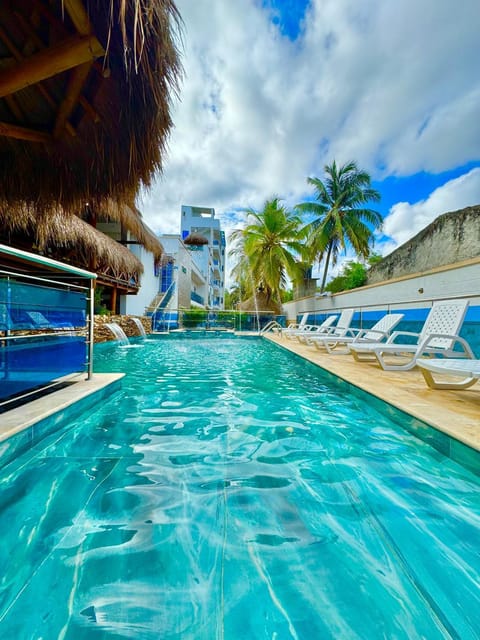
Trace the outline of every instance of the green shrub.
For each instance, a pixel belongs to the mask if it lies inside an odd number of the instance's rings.
[[[94,291],[94,314],[99,315],[109,315],[110,313],[108,309],[103,300],[103,286],[97,286]]]
[[[182,323],[185,328],[193,328],[201,326],[206,324],[208,313],[205,309],[191,309],[183,312]]]
[[[333,293],[354,289],[362,286],[366,283],[367,275],[367,270],[365,265],[361,263],[350,261],[344,265],[340,274],[329,282],[325,288],[325,290]]]

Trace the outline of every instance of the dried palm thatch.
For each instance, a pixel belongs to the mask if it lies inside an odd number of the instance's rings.
[[[100,214],[103,219],[118,221],[127,230],[151,253],[157,261],[161,259],[163,254],[163,246],[151,230],[144,224],[141,213],[134,205],[120,204],[110,199],[102,206]]]
[[[194,246],[200,246],[208,244],[208,239],[200,233],[192,232],[183,240],[184,244]]]
[[[181,71],[177,45],[182,21],[172,0],[3,0],[0,4],[0,201],[8,203],[23,201],[43,209],[48,206],[72,212],[81,210],[86,201],[97,204],[109,198],[122,203],[134,198],[139,188],[150,184],[154,173],[162,169],[162,157],[171,125],[170,98],[177,90]]]
[[[14,210],[0,207],[0,226],[2,233],[14,235],[17,241],[11,244],[19,245],[18,238],[22,238],[38,252],[70,262],[75,265],[102,273],[110,273],[115,277],[127,278],[143,273],[143,265],[133,253],[120,244],[77,217],[60,210],[50,210],[47,215],[40,215],[30,206],[24,203],[16,206]]]

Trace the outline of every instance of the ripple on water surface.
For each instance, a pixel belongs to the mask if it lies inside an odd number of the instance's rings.
[[[104,349],[97,355],[97,370],[127,372],[122,392],[49,439],[4,471],[1,480],[0,627],[5,638],[160,638],[177,639],[302,638],[400,638],[478,638],[480,522],[478,479],[406,432],[370,404],[329,382],[318,369],[262,341],[233,339],[185,340],[151,340],[135,349]]]

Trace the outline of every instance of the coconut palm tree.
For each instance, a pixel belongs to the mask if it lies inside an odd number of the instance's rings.
[[[325,259],[325,264],[321,287],[321,293],[324,289],[330,262],[336,263],[340,250],[345,250],[349,243],[359,257],[367,258],[370,252],[370,245],[373,241],[373,232],[381,227],[383,219],[380,213],[367,207],[369,202],[376,202],[380,200],[380,194],[371,185],[371,179],[368,173],[359,169],[353,160],[337,168],[335,160],[331,165],[325,165],[324,170],[327,177],[324,181],[317,178],[308,178],[307,182],[314,186],[316,201],[302,203],[294,207],[298,212],[314,214],[315,219],[304,228],[312,261]]]
[[[239,259],[233,271],[234,276],[240,281],[245,282],[250,279],[252,286],[252,295],[257,291],[262,291],[265,295],[267,301],[280,302],[282,290],[286,288],[287,282],[287,277],[296,282],[302,275],[302,270],[297,257],[302,255],[304,248],[300,234],[302,223],[300,217],[292,213],[282,206],[278,197],[273,197],[266,201],[260,213],[250,208],[246,210],[247,222],[245,228],[234,231],[230,239],[235,243],[230,255]]]

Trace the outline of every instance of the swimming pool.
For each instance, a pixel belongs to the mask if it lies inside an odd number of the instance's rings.
[[[455,638],[479,638],[480,513],[479,478],[402,429],[397,423],[402,414],[379,412],[378,406],[334,383],[317,368],[261,339],[166,340],[152,340],[136,348],[104,347],[96,355],[96,370],[127,372],[122,389],[101,405],[8,466],[1,472],[0,629],[3,638],[67,638],[224,639]]]

